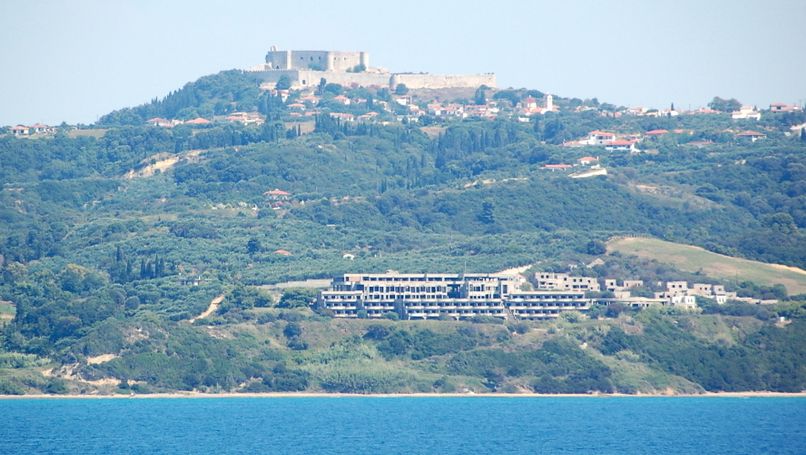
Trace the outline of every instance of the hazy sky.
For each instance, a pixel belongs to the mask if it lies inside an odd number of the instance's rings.
[[[496,72],[499,87],[530,87],[564,96],[591,97],[621,105],[667,106],[671,101],[680,107],[705,105],[713,96],[734,97],[747,104],[765,106],[774,101],[806,103],[806,0],[725,1],[721,0],[527,1],[332,1],[289,0],[279,1],[4,1],[0,5],[0,124],[80,122],[89,123],[113,109],[139,104],[164,95],[191,80],[223,69],[244,68],[261,62],[272,44],[281,49],[367,50],[372,64],[396,71],[426,71],[435,73]]]

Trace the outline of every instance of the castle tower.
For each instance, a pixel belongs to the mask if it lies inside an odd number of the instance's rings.
[[[360,52],[360,64],[364,66],[365,68],[369,68],[369,56],[368,52],[362,52],[364,51]]]
[[[546,104],[545,109],[548,111],[554,111],[553,98],[552,94],[547,94],[545,98]]]

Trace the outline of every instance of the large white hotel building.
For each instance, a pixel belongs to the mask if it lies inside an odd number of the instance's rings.
[[[522,291],[518,289],[518,282],[512,277],[489,274],[412,274],[386,273],[382,274],[346,274],[334,279],[331,289],[320,292],[317,303],[319,307],[331,311],[336,318],[357,318],[360,311],[366,311],[367,318],[379,318],[389,312],[396,312],[407,319],[435,319],[441,317],[461,319],[483,316],[524,319],[555,319],[564,311],[588,311],[593,301],[585,297],[585,290],[552,290]]]

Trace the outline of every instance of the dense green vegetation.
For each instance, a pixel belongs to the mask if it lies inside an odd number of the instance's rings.
[[[802,267],[806,266],[806,161],[803,141],[783,133],[801,114],[768,115],[759,123],[733,123],[726,114],[668,118],[612,118],[592,112],[550,114],[530,122],[421,120],[440,131],[430,137],[416,125],[345,124],[326,116],[316,117],[314,133],[302,135],[298,126],[288,125],[283,102],[260,91],[250,74],[232,71],[200,79],[158,101],[109,114],[99,122],[107,128],[102,137],[71,137],[64,132],[40,139],[0,138],[0,304],[14,306],[13,318],[3,326],[0,360],[0,390],[8,393],[84,391],[103,386],[77,379],[117,378],[120,390],[140,392],[172,390],[249,391],[312,390],[365,392],[486,390],[560,392],[661,390],[667,386],[680,390],[803,389],[802,312],[784,308],[702,316],[644,315],[600,311],[601,316],[621,316],[621,320],[541,323],[512,327],[481,320],[476,323],[336,322],[305,310],[313,291],[290,290],[280,298],[260,286],[358,271],[489,271],[535,263],[545,270],[587,264],[603,254],[603,242],[616,235],[639,235],[698,245],[715,252]],[[557,145],[598,128],[634,133],[658,128],[692,130],[692,134],[672,134],[641,143],[647,153],[633,156]],[[608,255],[605,262],[582,273],[625,278],[699,278],[661,264]],[[142,125],[150,117],[188,118],[221,115],[238,110],[260,110],[270,121],[259,127],[217,123],[166,129]],[[749,333],[728,347],[692,335],[674,324],[699,318],[732,318]],[[609,176],[577,180],[543,169],[544,164],[571,163],[585,155],[600,156]],[[788,298],[780,290],[725,280],[734,291]],[[767,140],[743,143],[725,129],[764,129]],[[390,99],[386,90],[360,92],[369,101],[354,114],[374,109],[373,100]],[[321,87],[325,106],[338,94],[357,90],[326,83]],[[491,95],[502,103],[515,103],[532,92],[511,90]],[[220,294],[225,297],[213,315],[190,324]],[[279,204],[265,193],[279,187],[292,195]],[[159,171],[137,175],[167,157],[177,161]],[[784,312],[794,322],[779,329],[769,319]],[[599,102],[559,98],[564,108]],[[636,334],[622,328],[627,318],[644,331]],[[99,363],[89,359],[109,353],[116,357]],[[640,369],[640,381],[623,373]]]

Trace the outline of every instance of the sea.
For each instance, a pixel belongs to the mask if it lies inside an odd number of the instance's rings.
[[[435,454],[806,454],[806,398],[765,398],[601,397],[597,398],[511,397],[385,397],[237,398],[71,399],[24,399],[0,400],[0,454]]]

